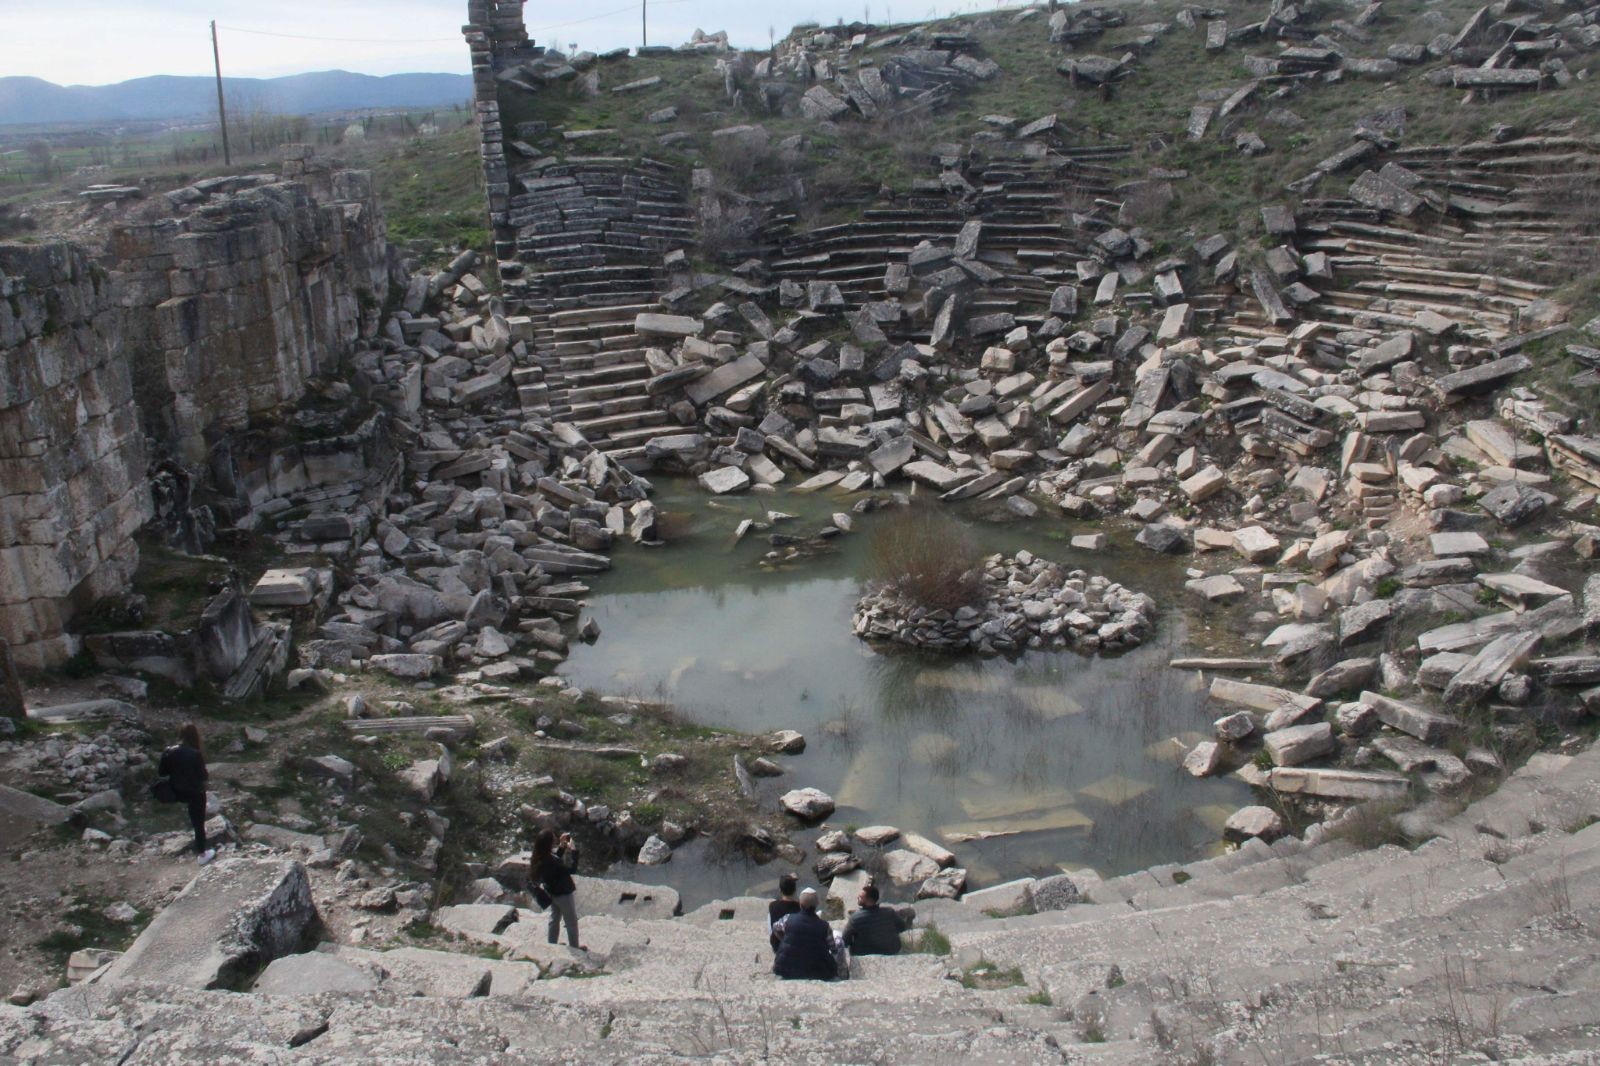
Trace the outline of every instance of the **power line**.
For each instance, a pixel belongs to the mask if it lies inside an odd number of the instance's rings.
[[[344,43],[415,44],[459,43],[459,37],[407,39],[379,38],[329,37],[246,29],[228,26],[219,26],[219,28],[230,32],[279,38]]]
[[[414,39],[335,37],[278,32],[219,25],[218,29],[234,33],[285,39],[340,43],[407,44],[432,44],[459,43],[460,38],[418,38]],[[572,21],[538,27],[529,27],[529,32],[539,34],[630,13],[635,9],[631,3],[626,7]],[[653,0],[658,7],[685,3],[689,0]]]
[[[543,33],[550,30],[561,29],[620,15],[632,13],[636,8],[631,3],[629,6],[604,13],[569,22],[538,27],[529,27],[529,33]],[[654,0],[657,7],[685,3],[689,0]]]

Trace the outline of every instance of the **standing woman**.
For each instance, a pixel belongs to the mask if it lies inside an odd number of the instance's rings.
[[[558,838],[553,830],[543,829],[535,839],[532,865],[536,883],[548,898],[548,943],[558,943],[561,922],[565,921],[569,944],[573,949],[588,950],[580,945],[575,897],[576,886],[572,876],[578,868],[579,852],[569,833],[564,833]]]
[[[215,849],[208,848],[205,830],[208,774],[198,727],[192,722],[183,725],[179,732],[179,743],[168,748],[162,754],[158,768],[159,775],[170,779],[173,792],[178,801],[186,804],[194,833],[199,865],[207,865],[216,855]]]

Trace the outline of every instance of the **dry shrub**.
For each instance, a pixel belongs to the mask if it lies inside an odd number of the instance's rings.
[[[699,204],[698,217],[699,250],[706,258],[738,261],[756,250],[756,236],[769,214],[762,205],[731,198],[707,197]]]
[[[1385,846],[1410,847],[1414,844],[1399,822],[1399,816],[1408,809],[1408,804],[1394,800],[1375,800],[1362,803],[1352,808],[1332,827],[1330,837],[1345,840],[1361,850],[1370,850]]]
[[[975,541],[958,522],[935,510],[917,508],[900,510],[880,521],[870,541],[870,573],[875,579],[915,603],[928,608],[950,610],[980,603],[984,595],[981,565],[982,556]]]

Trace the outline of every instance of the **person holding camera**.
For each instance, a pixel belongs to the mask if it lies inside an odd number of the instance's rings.
[[[536,835],[531,863],[536,901],[548,909],[548,943],[558,943],[561,924],[565,922],[569,945],[576,950],[588,950],[580,944],[575,896],[576,886],[572,876],[578,868],[579,852],[569,833],[563,833],[558,837],[552,829],[543,829]]]

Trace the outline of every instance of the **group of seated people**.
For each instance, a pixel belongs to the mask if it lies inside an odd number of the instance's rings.
[[[769,905],[769,939],[776,956],[772,972],[783,979],[829,980],[848,977],[850,955],[894,955],[900,953],[900,934],[908,926],[898,911],[881,905],[879,889],[870,880],[863,885],[857,897],[858,909],[848,919],[842,932],[836,934],[829,923],[817,914],[820,900],[817,890],[809,887],[795,895],[799,880],[791,873],[779,878],[779,898]]]

